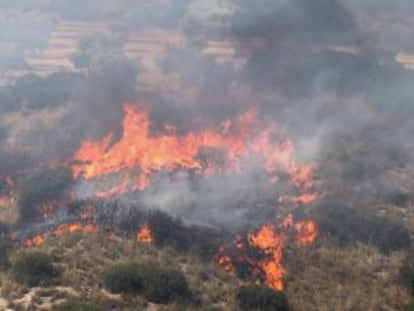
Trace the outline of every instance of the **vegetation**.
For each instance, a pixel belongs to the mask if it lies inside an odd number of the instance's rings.
[[[112,293],[126,293],[131,294],[140,292],[142,288],[142,276],[140,272],[140,267],[135,264],[122,264],[109,268],[106,272],[104,277],[104,281],[105,287],[109,289]]]
[[[414,303],[411,303],[404,305],[401,310],[404,311],[414,311]]]
[[[76,299],[72,299],[72,300],[67,301],[53,306],[51,310],[52,311],[98,311],[102,310],[97,306],[90,302],[86,302],[80,301]]]
[[[9,264],[9,254],[11,250],[11,244],[9,240],[5,237],[4,236],[0,236],[0,269],[5,269]]]
[[[141,272],[144,286],[143,289],[143,294],[145,298],[152,302],[160,304],[165,304],[175,300],[188,301],[191,299],[191,295],[185,276],[181,271],[172,269],[162,268],[149,264],[141,267]]]
[[[47,255],[42,253],[36,252],[22,252],[14,261],[12,264],[12,273],[15,280],[21,283],[24,283],[31,287],[41,285],[46,286],[52,284],[52,282],[56,280],[60,273],[55,267],[51,258]]]
[[[173,247],[180,251],[191,251],[206,260],[210,260],[216,254],[220,244],[220,240],[218,232],[210,229],[194,226],[185,226],[180,220],[174,219],[167,214],[160,211],[153,211],[149,213],[148,219],[148,223],[156,245],[160,247],[168,245]]]
[[[407,262],[401,267],[400,272],[400,278],[402,281],[402,282],[406,287],[410,293],[414,296],[414,263],[410,262]]]
[[[130,294],[137,293],[141,294],[147,299],[152,302],[160,304],[166,304],[175,300],[187,300],[191,297],[191,293],[188,287],[186,279],[182,272],[177,270],[161,268],[151,264],[138,265],[129,263],[131,264],[121,264],[108,269],[105,274],[104,281],[105,286],[113,293],[119,293]]]
[[[288,311],[287,298],[283,292],[276,292],[268,288],[259,286],[246,286],[240,288],[237,294],[236,298],[240,308],[244,310],[256,309],[264,311]]]
[[[376,247],[383,252],[388,252],[407,248],[410,244],[410,234],[408,230],[401,225],[393,222],[383,217],[380,217],[369,211],[353,209],[340,204],[328,203],[324,203],[315,208],[312,214],[319,226],[320,234],[327,236],[331,236],[337,240],[340,244],[345,245],[351,243],[360,242],[372,245]]]
[[[69,187],[72,183],[72,171],[68,168],[63,167],[53,168],[45,167],[34,172],[20,179],[18,183],[18,191],[19,195],[18,199],[19,213],[21,222],[26,222],[40,215],[42,204],[58,199],[63,199],[68,192]]]

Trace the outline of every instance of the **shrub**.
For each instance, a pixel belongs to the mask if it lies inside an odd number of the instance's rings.
[[[9,253],[11,248],[11,244],[9,240],[6,238],[2,236],[0,238],[0,269],[3,269],[7,267],[9,263]]]
[[[412,295],[414,295],[414,264],[407,263],[405,264],[404,264],[400,270],[400,278],[404,286],[406,286]]]
[[[165,304],[175,300],[187,300],[192,297],[185,277],[181,271],[177,270],[160,268],[153,265],[145,265],[141,267],[141,272],[143,279],[143,296],[153,303],[161,304]]]
[[[381,251],[386,253],[397,250],[409,247],[410,243],[410,235],[408,230],[401,225],[379,216],[366,210],[360,210],[352,209],[340,204],[324,203],[315,208],[311,216],[318,222],[319,230],[322,235],[327,235],[336,238],[341,245],[344,245],[358,241],[367,244],[371,244],[376,247]]]
[[[163,304],[176,300],[187,300],[191,297],[191,293],[188,287],[186,279],[182,272],[177,270],[160,268],[154,265],[149,264],[143,265],[129,263],[115,266],[111,268],[105,273],[104,280],[105,287],[114,293],[125,293],[129,294],[134,293],[142,294],[145,298],[154,303]]]
[[[268,288],[260,286],[247,286],[239,288],[236,298],[240,308],[243,309],[257,309],[263,311],[283,311],[288,310],[287,299],[283,292],[276,292]]]
[[[221,243],[220,242],[219,234],[215,231],[211,229],[195,226],[187,227],[179,220],[175,219],[161,211],[152,211],[148,217],[148,223],[157,246],[170,245],[180,251],[192,251],[202,259],[207,260],[211,259],[216,253]]]
[[[174,247],[179,250],[188,250],[189,246],[189,238],[187,234],[186,229],[182,223],[178,220],[173,219],[172,217],[163,212],[159,211],[152,211],[149,215],[148,219],[148,223],[150,227],[156,245],[159,246],[170,245]]]
[[[413,302],[408,304],[407,304],[402,307],[402,311],[414,311],[414,304]]]
[[[51,259],[48,255],[42,253],[34,252],[22,252],[17,258],[14,262],[12,266],[12,270],[13,276],[16,281],[24,283],[31,287],[41,285],[50,285],[59,275],[59,271],[55,268]]]
[[[111,268],[105,273],[104,280],[105,287],[109,289],[112,293],[136,293],[140,291],[142,287],[142,283],[139,266],[133,264],[121,264],[123,265],[118,265]]]
[[[54,305],[51,310],[54,311],[97,311],[102,310],[93,304],[94,303],[80,301],[76,300],[70,300],[65,302],[64,302],[57,305]]]
[[[63,167],[55,168],[51,168],[45,167],[34,172],[18,181],[18,192],[19,194],[18,201],[20,221],[25,222],[39,216],[40,212],[40,207],[42,204],[52,200],[60,199],[66,194],[69,187],[72,183],[73,179],[71,169]]]

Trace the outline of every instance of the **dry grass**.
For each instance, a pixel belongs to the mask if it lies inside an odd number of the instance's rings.
[[[97,302],[106,309],[130,310],[130,306],[143,310],[208,310],[215,307],[225,311],[236,310],[235,293],[239,284],[235,278],[228,275],[213,263],[205,263],[190,254],[182,254],[170,248],[158,249],[151,245],[138,244],[130,238],[109,239],[109,233],[99,232],[95,234],[65,233],[59,237],[49,236],[44,244],[34,248],[53,256],[63,273],[59,287],[29,289],[12,281],[9,274],[1,274],[1,296],[14,304],[25,301],[26,305],[47,310],[54,304],[59,303],[69,298],[84,299]],[[386,256],[375,249],[367,246],[359,245],[340,248],[329,240],[323,240],[316,246],[306,249],[288,249],[285,259],[289,271],[286,280],[286,292],[292,309],[297,311],[308,310],[323,311],[368,310],[395,310],[400,305],[409,301],[409,296],[405,289],[398,284],[397,274],[406,254],[399,251]],[[178,268],[183,271],[194,294],[200,305],[192,306],[185,306],[175,303],[164,306],[148,303],[143,297],[114,295],[103,289],[102,276],[106,268],[112,265],[132,261],[139,263],[152,262],[161,266]]]
[[[60,288],[71,289],[70,291],[64,291],[54,287],[38,289],[30,298],[30,305],[36,305],[46,309],[46,304],[52,305],[60,302],[64,299],[72,297],[94,301],[109,308],[115,306],[121,310],[130,310],[131,305],[142,310],[200,310],[199,306],[195,307],[172,304],[163,307],[148,303],[143,297],[126,295],[128,296],[113,295],[103,289],[102,276],[106,268],[115,264],[133,261],[139,263],[151,262],[166,267],[180,268],[186,276],[190,287],[194,293],[195,299],[201,302],[201,307],[214,306],[230,307],[234,304],[233,299],[237,281],[233,278],[227,275],[213,263],[209,264],[202,262],[193,255],[179,253],[173,249],[166,247],[160,250],[151,245],[139,244],[132,239],[124,238],[114,241],[108,238],[109,234],[105,232],[99,232],[95,234],[71,233],[65,233],[58,237],[50,235],[42,245],[31,248],[34,250],[46,253],[55,258],[58,265],[62,272]],[[22,299],[28,290],[12,281],[6,281],[2,288],[2,296],[11,301]],[[8,280],[10,276],[3,276]]]
[[[409,296],[405,289],[399,285],[397,277],[400,267],[405,256],[403,252],[396,252],[389,255],[385,255],[370,247],[361,245],[352,246],[341,249],[329,241],[325,241],[322,246],[307,257],[303,258],[301,263],[296,263],[296,270],[291,269],[287,290],[287,295],[294,310],[309,310],[332,311],[359,310],[363,311],[394,310],[401,304],[408,302]]]

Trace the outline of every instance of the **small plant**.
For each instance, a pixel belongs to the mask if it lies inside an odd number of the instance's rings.
[[[136,293],[140,291],[142,287],[142,283],[139,266],[133,264],[121,264],[123,265],[118,265],[111,268],[105,273],[104,280],[105,287],[109,289],[112,293]]]
[[[59,271],[55,268],[51,259],[48,255],[42,253],[34,252],[22,252],[16,259],[13,263],[12,268],[12,273],[15,280],[19,282],[24,283],[31,287],[41,285],[49,285],[60,275]]]
[[[239,288],[236,298],[240,308],[243,309],[257,309],[263,311],[287,311],[288,309],[287,298],[283,292],[276,292],[268,288],[260,286],[247,286]]]

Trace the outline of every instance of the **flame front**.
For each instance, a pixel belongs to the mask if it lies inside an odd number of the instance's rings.
[[[66,232],[70,233],[81,232],[87,234],[91,233],[95,233],[97,232],[97,228],[95,225],[91,224],[72,223],[70,224],[63,224],[59,226],[52,231],[52,235],[56,236],[60,236]],[[46,234],[48,233],[42,233],[32,237],[28,238],[23,241],[23,245],[27,247],[36,246],[38,246],[44,243],[46,239]]]
[[[270,182],[278,180],[275,176],[277,171],[282,171],[290,177],[291,185],[296,189],[300,188],[306,190],[307,197],[296,201],[315,199],[312,192],[313,184],[313,165],[300,165],[291,161],[291,155],[294,149],[293,144],[289,139],[281,138],[280,131],[277,126],[273,125],[262,128],[257,120],[257,112],[252,108],[239,115],[235,120],[224,120],[218,130],[205,130],[193,132],[180,136],[173,125],[165,125],[164,130],[165,134],[155,136],[150,133],[150,123],[147,111],[131,104],[126,104],[124,108],[125,115],[123,123],[122,135],[119,140],[113,143],[113,132],[108,133],[101,141],[94,142],[87,140],[83,142],[71,161],[72,169],[75,177],[90,180],[98,179],[108,175],[121,172],[119,182],[108,190],[95,192],[95,197],[103,198],[132,191],[144,190],[151,185],[151,178],[154,173],[162,171],[174,171],[181,168],[197,171],[201,174],[211,174],[229,171],[238,172],[242,170],[241,164],[242,160],[249,156],[261,157],[265,171],[269,172]],[[199,155],[205,150],[223,151],[224,157],[215,156],[210,159]],[[287,197],[286,200],[295,200],[295,197]],[[279,137],[276,141],[273,137]]]

